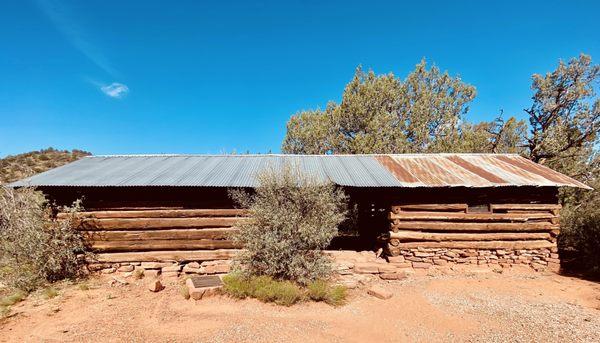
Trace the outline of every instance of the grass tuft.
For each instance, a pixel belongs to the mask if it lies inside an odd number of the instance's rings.
[[[42,292],[43,297],[46,299],[51,299],[59,295],[59,291],[52,287],[47,287],[49,288],[45,288]]]
[[[13,293],[4,297],[0,298],[0,306],[4,307],[8,307],[13,305],[23,300],[27,297],[27,293],[23,291],[19,290],[18,290]]]
[[[291,281],[277,280],[267,276],[253,276],[247,277],[240,274],[232,273],[223,277],[223,292],[235,298],[243,299],[248,297],[255,298],[264,302],[271,302],[285,306],[290,306],[298,302],[308,299],[315,301],[323,301],[334,306],[338,306],[344,303],[346,296],[346,288],[342,286],[331,287],[326,281],[320,280],[312,282],[305,288]]]
[[[133,274],[133,277],[138,280],[143,278],[144,276],[144,269],[140,268],[136,268]]]
[[[190,299],[190,295],[189,290],[187,286],[188,285],[180,285],[179,291],[183,298],[187,300]]]

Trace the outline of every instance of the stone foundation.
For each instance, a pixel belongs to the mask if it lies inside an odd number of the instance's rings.
[[[401,250],[398,256],[382,257],[371,251],[326,251],[334,260],[335,279],[340,283],[350,288],[365,286],[377,280],[401,280],[410,275],[436,275],[446,273],[467,273],[475,271],[501,272],[514,267],[520,267],[520,270],[541,271],[558,271],[560,267],[560,262],[556,247],[532,250],[497,250],[418,248]],[[87,268],[91,271],[97,271],[107,274],[118,272],[128,276],[143,272],[146,277],[177,278],[183,275],[206,275],[225,274],[230,271],[231,260],[215,260],[213,261],[195,261],[183,263],[171,262],[138,262],[116,263],[107,264],[103,263],[89,264]]]
[[[136,273],[143,273],[144,276],[157,277],[161,275],[162,278],[176,278],[183,275],[204,275],[225,274],[230,271],[231,260],[215,260],[213,261],[195,261],[183,263],[173,262],[144,262],[106,263],[96,263],[88,264],[88,270],[92,272],[98,271],[107,274],[118,272],[124,273],[126,275],[133,275]]]
[[[375,252],[365,251],[361,252],[347,251],[333,251],[327,252],[335,259],[334,268],[338,282],[350,288],[354,288],[367,285],[379,279],[388,280],[400,280],[414,274],[425,275],[436,275],[448,273],[496,272],[500,273],[513,267],[522,271],[528,270],[533,272],[548,271],[558,272],[560,268],[560,262],[556,247],[547,249],[525,250],[493,250],[420,248],[402,250],[400,256],[388,257],[378,257]]]

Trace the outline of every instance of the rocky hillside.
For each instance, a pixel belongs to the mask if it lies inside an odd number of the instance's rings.
[[[53,148],[48,148],[38,151],[34,151],[12,156],[8,156],[0,160],[0,184],[12,182],[53,168],[61,166],[79,159],[85,156],[91,155],[91,153],[84,151],[75,149],[70,151],[66,150],[57,150]]]

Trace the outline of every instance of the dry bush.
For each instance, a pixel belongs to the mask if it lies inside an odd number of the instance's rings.
[[[331,271],[330,260],[321,250],[327,247],[338,231],[338,226],[346,217],[346,197],[342,190],[331,184],[321,183],[301,173],[298,168],[285,163],[281,169],[270,168],[258,175],[259,185],[253,194],[238,190],[230,191],[230,196],[241,206],[249,209],[250,219],[242,222],[238,225],[239,229],[231,238],[245,248],[238,258],[239,265],[250,275],[265,275],[278,279],[290,280],[303,284],[318,279],[328,277]]]
[[[72,207],[63,209],[69,214],[67,218],[62,220],[52,219],[51,209],[42,193],[29,188],[15,190],[7,188],[0,188],[0,260],[2,264],[0,275],[9,286],[27,291],[31,291],[47,282],[51,282],[76,276],[80,271],[81,260],[77,258],[77,254],[85,251],[84,241],[77,231],[72,229],[76,222],[76,213],[79,209],[79,202],[74,203]]]
[[[70,151],[66,150],[59,150],[51,148],[30,152],[12,156],[8,156],[0,160],[0,184],[7,183],[19,180],[29,176],[49,170],[77,160],[91,154],[85,151],[75,149]]]

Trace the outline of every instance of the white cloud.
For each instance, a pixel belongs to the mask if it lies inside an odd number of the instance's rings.
[[[127,94],[129,93],[129,88],[125,85],[120,83],[114,82],[112,84],[103,86],[100,87],[101,91],[110,97],[115,98],[122,98]]]

